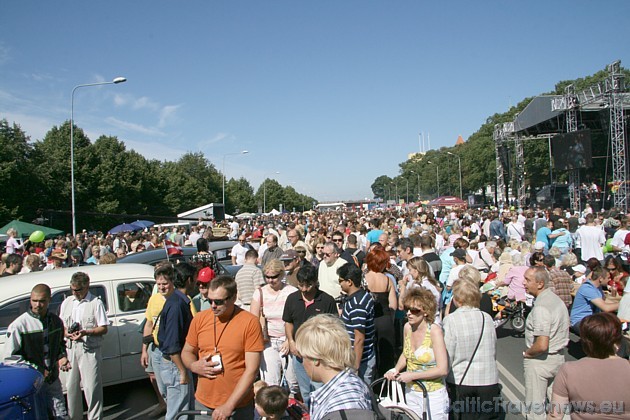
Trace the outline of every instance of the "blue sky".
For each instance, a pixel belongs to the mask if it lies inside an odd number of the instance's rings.
[[[80,89],[75,93],[74,120],[93,141],[102,134],[115,136],[147,158],[176,161],[183,153],[201,151],[221,171],[225,154],[248,150],[250,154],[226,156],[226,177],[246,177],[256,190],[266,176],[322,201],[372,197],[370,186],[379,175],[396,176],[408,154],[419,150],[418,133],[429,133],[431,149],[453,145],[460,134],[467,140],[493,113],[501,113],[524,98],[552,90],[556,82],[590,75],[621,58],[623,67],[630,67],[629,33],[630,2],[626,0],[430,1],[311,0],[237,1],[56,1],[4,1],[0,18],[0,117],[19,124],[33,140],[41,139],[50,128],[70,118],[70,94],[75,85],[127,77],[128,83]]]

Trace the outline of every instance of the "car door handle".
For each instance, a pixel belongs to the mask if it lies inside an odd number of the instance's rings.
[[[137,322],[137,320],[132,318],[131,319],[125,318],[121,318],[118,320],[121,324],[122,323]]]

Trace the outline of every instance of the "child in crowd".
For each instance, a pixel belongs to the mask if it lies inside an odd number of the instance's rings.
[[[255,400],[255,406],[258,416],[264,420],[281,420],[290,419],[286,411],[287,409],[289,400],[288,395],[280,386],[269,386],[263,381],[258,381],[254,384]]]

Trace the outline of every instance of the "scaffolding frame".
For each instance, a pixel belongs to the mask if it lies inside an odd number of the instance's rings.
[[[580,92],[576,93],[573,85],[566,86],[564,95],[557,98],[553,98],[551,102],[551,111],[564,111],[566,120],[566,132],[578,131],[578,110],[598,110],[605,107],[609,108],[613,187],[615,191],[614,198],[614,206],[628,213],[628,194],[630,190],[628,183],[628,169],[624,114],[624,109],[630,102],[630,94],[625,91],[623,74],[620,70],[620,59],[607,66],[609,77],[602,83],[596,84]],[[495,125],[493,135],[495,143],[497,182],[497,202],[506,202],[504,169],[500,159],[500,148],[510,140],[515,140],[516,163],[513,173],[517,188],[517,197],[519,205],[525,205],[526,194],[525,177],[525,166],[523,142],[529,139],[551,138],[552,133],[536,136],[520,137],[514,130],[514,122]],[[569,172],[571,206],[573,210],[581,211],[579,168]]]

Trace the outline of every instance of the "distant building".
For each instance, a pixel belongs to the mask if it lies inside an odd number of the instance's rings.
[[[463,145],[465,142],[462,136],[460,135],[459,135],[455,144],[456,146],[461,145]]]

